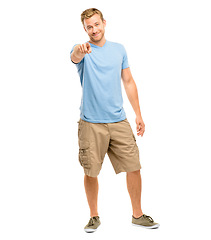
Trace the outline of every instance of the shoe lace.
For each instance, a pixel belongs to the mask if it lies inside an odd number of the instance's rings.
[[[94,225],[94,221],[98,219],[95,217],[91,217],[93,218],[90,218],[88,225],[89,226],[93,226]]]
[[[154,221],[151,217],[144,214],[143,217],[149,221],[153,223]]]

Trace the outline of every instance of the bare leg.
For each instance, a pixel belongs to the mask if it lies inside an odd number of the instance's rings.
[[[84,177],[84,183],[86,195],[90,210],[90,217],[97,216],[98,216],[98,209],[97,205],[98,195],[98,178],[96,177],[90,177],[86,175]]]
[[[136,218],[138,218],[143,215],[143,213],[141,207],[141,179],[140,170],[136,171],[127,173],[127,186],[128,190],[131,200],[133,211],[133,216]]]

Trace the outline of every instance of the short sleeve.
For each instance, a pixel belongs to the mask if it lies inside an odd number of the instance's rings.
[[[122,69],[128,68],[129,66],[128,60],[127,53],[123,45],[122,44],[123,48],[123,58],[122,65]]]
[[[75,44],[72,48],[70,52],[70,56],[71,55],[73,51],[75,46],[79,44]]]

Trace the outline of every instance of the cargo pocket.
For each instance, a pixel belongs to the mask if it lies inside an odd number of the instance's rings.
[[[134,144],[134,146],[133,151],[139,154],[139,151],[138,146],[136,140],[136,138],[133,132]]]
[[[91,164],[90,163],[90,153],[89,142],[85,140],[79,140],[79,161],[81,165],[84,169],[90,169]]]

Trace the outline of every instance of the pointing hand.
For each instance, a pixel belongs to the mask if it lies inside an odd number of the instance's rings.
[[[86,43],[80,45],[79,47],[79,51],[84,54],[85,52],[85,54],[88,53],[88,54],[92,52],[92,50],[90,45],[87,41]]]

